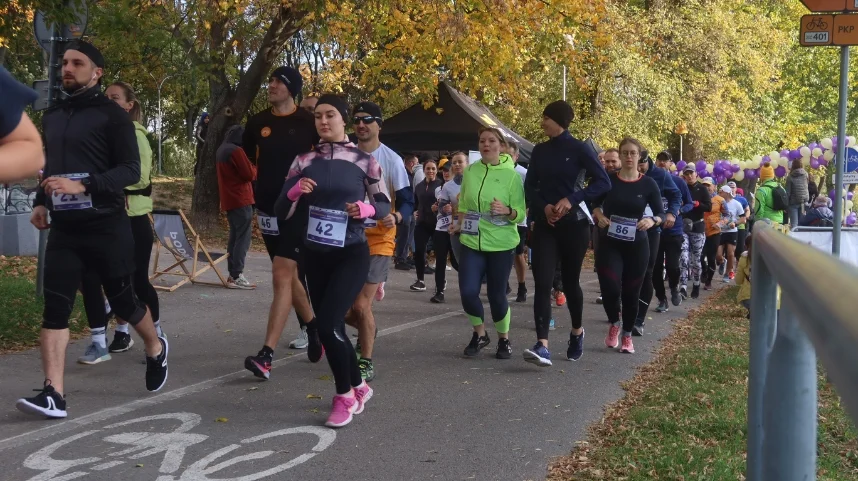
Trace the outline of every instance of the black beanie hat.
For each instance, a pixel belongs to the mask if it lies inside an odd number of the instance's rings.
[[[551,119],[564,129],[568,129],[569,126],[574,118],[574,112],[571,106],[566,101],[558,100],[545,107],[543,115]]]
[[[101,53],[94,45],[82,40],[76,40],[69,45],[66,50],[73,50],[81,52],[85,55],[99,68],[105,68],[105,60]]]
[[[296,69],[285,66],[281,66],[274,70],[269,78],[277,78],[285,85],[294,99],[298,98],[302,91],[303,85],[303,79],[300,73]]]
[[[317,106],[324,104],[330,105],[337,109],[345,122],[348,122],[349,114],[349,107],[346,101],[341,97],[337,95],[333,94],[325,94],[318,98]]]
[[[359,113],[366,113],[378,119],[378,124],[382,126],[382,120],[383,116],[382,111],[380,106],[372,102],[365,101],[360,103],[354,108],[353,115]]]

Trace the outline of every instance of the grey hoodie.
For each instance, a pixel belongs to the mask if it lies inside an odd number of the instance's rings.
[[[785,188],[789,198],[789,205],[801,205],[806,203],[810,200],[808,188],[808,174],[802,167],[791,171],[787,179]]]

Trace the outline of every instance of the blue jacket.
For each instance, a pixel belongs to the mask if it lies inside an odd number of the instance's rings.
[[[656,181],[661,194],[665,212],[672,214],[678,219],[680,208],[683,204],[682,195],[675,182],[671,179],[671,175],[663,169],[655,166],[652,159],[648,157],[647,161],[649,166],[646,175]]]
[[[608,192],[611,188],[611,183],[592,146],[572,136],[567,130],[560,135],[534,146],[525,183],[526,198],[532,219],[545,222],[545,205],[554,205],[563,198],[567,198],[572,206],[568,219],[580,219],[578,205],[583,201],[591,202]],[[587,187],[583,187],[585,177],[591,178]]]
[[[682,204],[680,208],[680,216],[677,216],[676,221],[673,227],[669,229],[664,229],[664,234],[670,236],[681,236],[683,233],[683,220],[681,215],[686,214],[694,207],[690,190],[684,180],[676,176],[670,175],[672,180],[681,193]]]

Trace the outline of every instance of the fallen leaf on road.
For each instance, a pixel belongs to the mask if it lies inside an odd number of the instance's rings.
[[[215,422],[224,423],[228,422],[228,418],[223,417],[219,417],[215,419]]]
[[[136,464],[135,468],[136,467],[137,467],[139,468],[145,466],[142,464]]]
[[[560,405],[555,405],[554,407],[555,409],[560,407]]]
[[[308,394],[307,397],[307,399],[316,399],[321,400],[322,398],[322,396],[314,394]]]
[[[224,331],[224,333],[228,333],[233,331],[232,329],[228,329]]]
[[[511,419],[507,421],[509,422],[517,421],[521,421],[521,419],[520,418],[516,419]]]
[[[560,370],[560,373],[565,373],[565,370]]]
[[[258,390],[258,387],[251,387],[246,390],[248,391],[253,391]]]
[[[463,381],[463,384],[470,384],[470,381]]]
[[[310,410],[310,412],[315,414],[319,413],[319,412],[318,408],[314,408]]]
[[[323,375],[317,378],[319,379],[317,380],[328,381],[332,380],[332,376],[328,375]]]

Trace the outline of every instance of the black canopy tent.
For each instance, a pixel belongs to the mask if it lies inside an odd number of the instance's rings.
[[[418,103],[390,118],[385,120],[380,135],[380,140],[395,151],[402,152],[432,152],[461,150],[467,152],[478,148],[477,132],[482,126],[499,128],[508,140],[517,142],[520,152],[519,162],[529,163],[534,144],[520,136],[502,123],[483,105],[458,91],[445,82],[440,82],[438,90],[438,101],[429,109],[424,109],[422,103]]]

